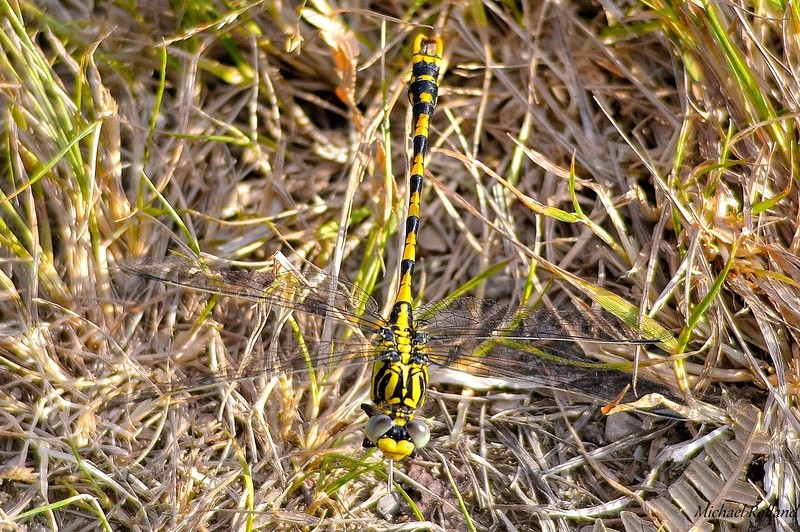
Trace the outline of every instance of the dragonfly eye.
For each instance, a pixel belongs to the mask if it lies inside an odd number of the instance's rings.
[[[423,421],[414,419],[408,422],[406,426],[406,429],[416,449],[420,449],[426,446],[430,439],[431,434],[429,426]]]
[[[365,434],[368,440],[375,443],[390,430],[395,426],[394,422],[391,417],[385,414],[380,414],[374,416],[369,419],[365,427]]]

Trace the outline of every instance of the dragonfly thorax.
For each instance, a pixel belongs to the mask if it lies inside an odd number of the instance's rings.
[[[402,459],[414,453],[426,444],[430,436],[428,426],[422,421],[414,419],[414,412],[423,406],[428,382],[428,358],[424,351],[424,344],[428,337],[413,330],[413,321],[410,302],[399,302],[394,305],[389,321],[390,325],[379,331],[380,352],[373,364],[371,399],[376,406],[367,405],[364,409],[370,416],[366,429],[365,445],[376,446],[390,459]]]

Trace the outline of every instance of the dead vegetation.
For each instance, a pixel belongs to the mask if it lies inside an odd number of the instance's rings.
[[[340,8],[324,3],[187,3],[179,12],[159,3],[46,4],[2,3],[3,176],[0,180],[0,424],[2,526],[72,529],[500,529],[741,530],[797,527],[797,494],[798,256],[797,127],[799,12],[779,3],[650,3],[392,3]],[[603,306],[614,293],[675,335],[646,356],[663,358],[639,371],[682,396],[686,420],[626,412],[606,417],[595,404],[575,403],[508,383],[460,382],[442,372],[424,410],[433,427],[432,443],[419,459],[394,468],[400,507],[386,509],[386,463],[361,447],[363,417],[359,405],[368,398],[369,367],[355,364],[294,377],[259,375],[182,394],[162,393],[176,382],[203,382],[208,373],[229,374],[272,349],[299,349],[350,341],[348,327],[329,328],[317,317],[274,309],[266,318],[249,302],[203,295],[125,277],[117,268],[126,257],[167,255],[172,250],[267,266],[279,251],[304,274],[320,268],[357,285],[381,303],[393,296],[405,202],[408,106],[405,94],[413,35],[436,31],[444,38],[446,55],[424,196],[417,287],[421,302],[464,293],[506,301],[545,301],[557,307],[576,297]],[[632,362],[633,351],[611,346],[603,362]]]

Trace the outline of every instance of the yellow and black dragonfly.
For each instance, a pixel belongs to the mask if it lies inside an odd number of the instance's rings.
[[[412,76],[409,91],[414,129],[404,250],[400,267],[399,289],[387,319],[382,318],[377,303],[359,289],[318,271],[309,277],[287,268],[270,272],[201,265],[192,261],[175,257],[161,259],[143,258],[126,262],[121,269],[139,277],[206,292],[225,295],[322,317],[349,325],[363,333],[314,354],[295,352],[281,357],[260,359],[238,374],[240,379],[251,373],[289,373],[312,370],[318,365],[372,363],[371,403],[362,406],[369,418],[366,424],[364,446],[379,448],[388,460],[400,460],[415,455],[431,439],[428,423],[414,416],[425,403],[430,368],[447,367],[482,376],[530,381],[549,387],[585,392],[610,401],[631,377],[587,357],[583,349],[587,344],[605,343],[635,346],[662,343],[666,337],[644,338],[612,313],[583,306],[566,311],[542,306],[521,309],[472,296],[443,300],[413,308],[412,284],[420,216],[420,202],[431,118],[437,101],[439,72],[442,61],[442,41],[419,35],[414,44]]]

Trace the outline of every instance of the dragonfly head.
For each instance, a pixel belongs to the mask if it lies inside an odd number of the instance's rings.
[[[425,447],[430,439],[430,428],[424,421],[416,419],[406,419],[399,417],[395,419],[384,413],[373,413],[367,423],[365,429],[365,446],[376,446],[388,460],[402,460],[410,456],[413,457],[419,449]]]

